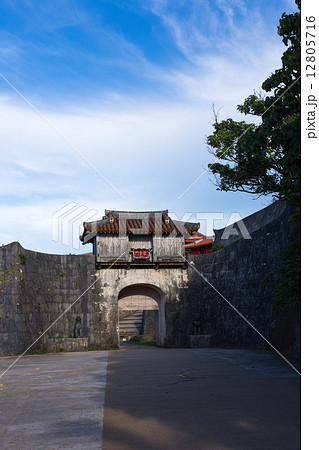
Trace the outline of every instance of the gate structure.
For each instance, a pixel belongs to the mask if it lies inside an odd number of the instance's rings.
[[[187,263],[185,257],[185,240],[197,232],[200,224],[188,222],[175,221],[170,218],[167,210],[161,211],[139,212],[117,211],[106,210],[102,220],[84,223],[84,231],[80,238],[83,244],[92,243],[96,266],[100,273],[103,299],[99,305],[105,316],[105,321],[109,331],[107,340],[112,336],[117,336],[117,346],[119,342],[118,329],[118,316],[119,310],[157,310],[157,346],[164,346],[166,335],[166,304],[177,300],[177,291],[187,283]]]

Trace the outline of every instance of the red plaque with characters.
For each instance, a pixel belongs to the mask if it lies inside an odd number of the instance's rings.
[[[133,260],[150,260],[151,256],[151,249],[145,249],[139,248],[137,249],[132,249]]]

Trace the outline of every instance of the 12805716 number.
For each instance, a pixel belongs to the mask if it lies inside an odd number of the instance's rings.
[[[315,32],[306,31],[306,57],[305,58],[307,63],[314,63],[312,64],[306,64],[306,72],[309,71],[309,73],[305,73],[307,77],[311,77],[309,76],[315,77],[315,59],[316,61],[315,55],[316,51],[315,50]],[[315,17],[313,16],[308,16],[310,17],[306,17],[306,22],[308,23],[306,26],[306,30],[310,29],[315,30]],[[313,40],[310,39],[313,38]]]

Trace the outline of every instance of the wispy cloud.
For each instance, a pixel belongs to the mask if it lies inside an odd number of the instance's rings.
[[[284,47],[275,32],[271,35],[267,29],[265,13],[255,6],[248,8],[244,2],[219,0],[215,3],[204,0],[189,3],[183,15],[171,8],[170,2],[154,0],[147,6],[153,13],[157,15],[170,33],[175,44],[188,62],[172,69],[162,80],[171,83],[179,93],[189,99],[201,101],[214,101],[226,103],[232,99],[236,102],[240,94],[242,99],[255,89],[259,87],[271,69],[273,70],[280,65],[280,58]],[[185,6],[182,2],[178,2],[181,8]]]
[[[273,30],[269,27],[266,2],[249,3],[242,1],[204,0],[171,2],[166,0],[134,1],[122,0],[121,7],[128,5],[135,13],[144,14],[152,25],[150,32],[155,45],[165,41],[162,51],[169,56],[164,61],[154,53],[150,55],[142,41],[127,34],[119,13],[117,27],[95,8],[77,2],[7,2],[23,24],[23,30],[4,31],[2,48],[11,80],[56,128],[123,193],[127,200],[120,199],[93,171],[19,98],[2,83],[0,101],[2,152],[0,188],[0,213],[8,225],[3,241],[22,239],[25,246],[36,249],[43,248],[50,235],[49,224],[52,213],[71,200],[102,212],[105,207],[117,209],[148,209],[169,208],[174,211],[177,196],[210,160],[204,138],[211,130],[211,104],[222,107],[221,116],[236,116],[236,105],[257,88],[272,71],[279,67],[283,48],[275,30],[278,19],[272,18]],[[203,211],[234,207],[231,200],[220,192],[217,196],[206,176],[184,197],[178,207],[191,211],[195,208]],[[248,208],[243,203],[246,214],[252,208],[258,209],[259,201]],[[23,230],[14,224],[25,216]]]

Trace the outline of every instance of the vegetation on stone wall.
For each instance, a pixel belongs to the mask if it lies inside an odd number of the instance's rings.
[[[0,283],[2,283],[6,281],[12,281],[12,277],[15,272],[15,270],[4,269],[0,269]]]
[[[227,245],[225,244],[214,244],[211,249],[210,253],[216,252],[217,251],[225,247]]]
[[[19,255],[20,261],[21,264],[25,264],[26,260],[26,255],[24,253],[20,253]]]

